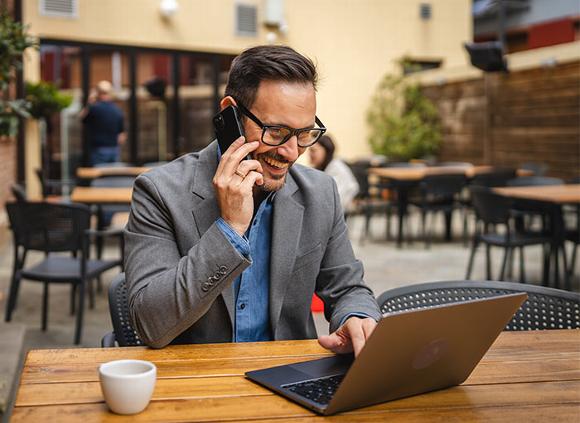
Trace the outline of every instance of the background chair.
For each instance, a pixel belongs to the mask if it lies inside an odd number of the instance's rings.
[[[448,232],[447,236],[451,237],[450,229],[452,212],[457,208],[462,206],[459,201],[459,197],[468,180],[464,174],[435,174],[425,176],[419,186],[419,198],[410,202],[421,211],[422,235],[426,247],[430,246],[432,238],[432,229],[426,230],[426,223],[428,215],[440,212],[445,214]]]
[[[26,191],[22,185],[14,183],[13,185],[12,183],[10,189],[11,193],[18,203],[19,202],[26,202],[27,200],[27,196]]]
[[[17,202],[6,204],[14,240],[14,271],[10,286],[9,298],[6,307],[6,321],[10,321],[18,295],[21,279],[43,282],[42,329],[47,330],[49,283],[69,283],[78,288],[78,304],[76,312],[75,344],[79,344],[81,340],[85,293],[88,281],[97,277],[105,271],[121,264],[121,260],[88,260],[88,237],[94,233],[90,231],[90,211],[87,206],[76,204],[63,204]],[[45,255],[44,259],[37,263],[28,267],[23,267],[28,250],[44,251]],[[56,253],[69,252],[68,257]]]
[[[486,278],[491,280],[491,261],[490,246],[497,246],[505,249],[499,280],[503,280],[509,258],[515,248],[519,248],[520,264],[520,281],[525,283],[524,247],[531,245],[540,245],[545,246],[551,242],[551,238],[541,233],[519,233],[514,230],[511,211],[514,203],[512,199],[495,194],[488,188],[475,186],[470,188],[471,197],[477,220],[476,225],[476,230],[473,236],[472,246],[465,279],[470,279],[472,271],[475,254],[480,243],[486,244]],[[547,261],[546,253],[548,249],[544,248],[544,266]],[[503,226],[505,232],[497,232],[498,226]]]
[[[377,301],[382,313],[389,313],[407,310],[423,308],[513,293],[524,292],[528,293],[528,298],[504,329],[510,331],[564,329],[580,329],[580,294],[551,288],[514,283],[486,281],[481,282],[467,281],[446,281],[411,285],[389,290],[380,295]]]
[[[373,215],[380,214],[387,216],[387,235],[389,232],[389,219],[391,210],[389,201],[381,197],[381,187],[373,186],[369,185],[368,170],[371,165],[369,161],[361,161],[348,164],[359,185],[359,191],[354,200],[354,205],[353,210],[347,213],[347,217],[360,214],[364,216],[364,229],[361,233],[361,242],[369,236],[370,228],[370,222]]]
[[[121,273],[114,278],[109,288],[109,306],[111,319],[113,327],[113,332],[106,333],[101,342],[101,347],[128,346],[139,346],[144,344],[137,333],[133,328],[130,321],[127,290],[125,282],[125,274]]]
[[[54,197],[60,197],[63,193],[63,188],[68,188],[69,192],[73,190],[72,189],[76,183],[74,180],[70,180],[50,179],[44,170],[40,168],[36,168],[35,171],[41,186],[42,194],[43,198]]]

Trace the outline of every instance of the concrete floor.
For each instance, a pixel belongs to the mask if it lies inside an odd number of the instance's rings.
[[[464,278],[469,251],[459,240],[451,243],[443,243],[436,234],[433,244],[430,249],[425,249],[424,242],[418,241],[404,245],[402,249],[397,248],[392,241],[385,241],[385,221],[378,216],[372,220],[371,239],[360,242],[363,221],[358,216],[348,222],[355,253],[365,266],[365,280],[377,296],[384,291],[395,287],[423,282],[447,280],[459,280]],[[46,332],[40,331],[42,284],[24,280],[19,296],[18,306],[13,315],[12,322],[26,325],[25,349],[36,348],[73,347],[74,316],[69,315],[69,302],[70,286],[51,284],[50,291],[49,316],[49,326]],[[105,290],[97,295],[95,309],[86,309],[82,346],[89,347],[100,346],[101,337],[111,329],[106,288],[118,271],[114,269],[105,274],[103,280]],[[10,235],[4,229],[0,236],[0,312],[3,318],[12,266],[12,248]],[[541,251],[539,247],[526,248],[526,275],[529,282],[539,284],[541,276]],[[483,249],[477,254],[473,279],[484,279],[484,256]],[[494,270],[497,275],[501,261],[501,250],[496,250],[493,255]],[[418,222],[411,220],[411,232],[417,232]],[[112,247],[107,249],[106,254],[114,255],[118,251]],[[573,283],[573,289],[578,290],[579,281],[577,275]],[[316,325],[323,334],[326,330],[326,324]],[[442,226],[442,221],[436,221],[437,226]],[[35,258],[31,255],[29,264]],[[454,233],[460,234],[459,227]],[[516,265],[515,277],[518,277]]]
[[[400,286],[423,282],[449,280],[460,280],[464,278],[469,251],[460,241],[445,243],[439,240],[442,235],[435,235],[433,244],[430,249],[425,249],[423,242],[419,241],[404,245],[401,249],[396,248],[393,241],[385,241],[385,221],[379,217],[373,219],[371,228],[372,238],[360,243],[363,220],[357,216],[348,221],[355,254],[365,265],[365,280],[377,296],[386,290]],[[25,326],[23,353],[30,349],[41,348],[73,348],[74,316],[69,315],[69,301],[70,287],[55,285],[50,286],[49,326],[46,332],[40,330],[42,284],[24,281],[21,287],[17,309],[13,314],[12,324]],[[117,270],[113,270],[104,276],[104,291],[97,295],[95,309],[86,309],[84,325],[82,347],[98,347],[102,336],[111,329],[106,289]],[[0,232],[0,312],[3,318],[12,266],[12,251],[11,238],[7,230],[3,228]],[[529,283],[539,284],[541,276],[541,250],[537,247],[526,248],[526,272]],[[477,255],[473,278],[484,280],[484,257],[483,250]],[[327,324],[321,313],[315,316],[319,334],[328,333]],[[501,261],[501,250],[493,253],[494,270],[496,275]],[[580,281],[577,268],[572,286],[575,291],[579,290]],[[416,233],[419,226],[416,216],[411,222],[411,227]],[[0,336],[7,336],[5,326],[0,325]],[[109,248],[106,254],[115,254],[115,248]],[[442,229],[442,221],[436,220],[437,227]],[[454,233],[460,234],[459,226]],[[35,259],[31,255],[29,264]],[[1,361],[4,352],[0,352]]]

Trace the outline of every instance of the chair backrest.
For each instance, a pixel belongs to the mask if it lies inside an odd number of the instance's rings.
[[[483,186],[488,187],[499,187],[506,186],[508,181],[515,178],[517,173],[515,169],[511,168],[496,168],[489,172],[479,173],[474,176],[471,181],[471,185]]]
[[[368,170],[371,163],[361,161],[359,162],[349,163],[348,165],[354,176],[359,186],[359,191],[356,197],[360,199],[367,198],[371,195],[369,193]]]
[[[507,186],[542,186],[561,185],[565,184],[563,180],[559,178],[538,176],[528,176],[526,177],[519,177],[512,179],[507,182]]]
[[[434,174],[425,176],[421,183],[421,188],[424,194],[440,197],[452,197],[460,193],[467,184],[467,178],[464,174],[459,173],[455,174]]]
[[[40,202],[8,202],[6,207],[12,230],[14,234],[14,241],[16,246],[21,246],[28,249],[50,252],[72,251],[77,252],[83,249],[84,236],[85,232],[90,226],[90,210],[88,206],[80,204],[59,204]]]
[[[18,203],[19,202],[24,202],[28,201],[26,192],[23,186],[15,183],[11,185],[10,189],[12,194]]]
[[[423,308],[464,301],[520,292],[525,292],[529,295],[527,300],[507,325],[505,330],[515,331],[530,330],[560,329],[580,329],[580,294],[556,289],[525,284],[487,281],[478,282],[472,281],[445,281],[405,286],[386,291],[377,300],[382,313],[386,313]]]
[[[109,307],[115,338],[119,346],[134,346],[143,345],[142,341],[130,323],[130,318],[128,302],[128,295],[125,280],[125,274],[121,273],[114,278],[109,288],[108,294],[109,298]]]
[[[526,170],[533,172],[533,176],[543,176],[546,172],[548,170],[548,166],[544,163],[534,162],[527,162],[520,165],[520,168]]]
[[[469,190],[470,192],[472,204],[475,210],[476,216],[486,224],[507,224],[510,217],[510,211],[514,203],[514,200],[500,195],[493,192],[490,188],[477,186],[471,186]]]

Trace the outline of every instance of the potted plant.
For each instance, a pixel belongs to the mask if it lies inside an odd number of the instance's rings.
[[[14,21],[6,10],[0,10],[0,139],[9,138],[15,136],[18,128],[18,117],[28,117],[28,103],[23,99],[14,99],[10,98],[9,87],[15,76],[15,70],[21,69],[22,65],[22,55],[27,48],[36,46],[34,39],[27,34],[26,27],[19,23]]]
[[[373,153],[386,156],[389,160],[406,161],[413,159],[422,159],[430,157],[437,153],[442,139],[439,116],[436,107],[422,92],[418,84],[410,82],[403,77],[386,75],[382,80],[372,100],[367,119],[371,129],[369,140]]]

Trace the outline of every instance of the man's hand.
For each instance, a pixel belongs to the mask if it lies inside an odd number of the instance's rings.
[[[213,184],[216,191],[216,195],[222,218],[239,234],[243,237],[252,219],[254,209],[253,192],[254,184],[263,185],[262,165],[256,160],[242,160],[259,146],[259,141],[245,143],[245,137],[240,137],[223,153],[213,179]]]
[[[377,325],[377,322],[371,318],[361,318],[352,316],[341,327],[332,334],[319,337],[318,341],[321,346],[334,352],[340,354],[349,353],[354,351],[355,357],[360,353],[366,342]]]

